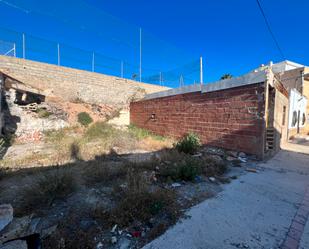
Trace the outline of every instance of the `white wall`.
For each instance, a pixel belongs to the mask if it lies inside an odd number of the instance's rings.
[[[299,127],[303,127],[305,126],[307,121],[306,119],[307,115],[306,111],[307,103],[307,99],[306,97],[301,95],[296,89],[291,89],[290,93],[289,102],[289,126],[287,127],[292,128],[297,128],[297,121],[295,123],[295,119],[297,120],[298,116],[298,111],[300,111],[300,114]],[[305,118],[305,123],[303,123],[303,114]],[[296,112],[296,117],[295,115]]]

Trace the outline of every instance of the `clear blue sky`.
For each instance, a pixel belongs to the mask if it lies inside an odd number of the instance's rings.
[[[247,72],[263,63],[267,63],[271,60],[276,62],[282,59],[266,27],[255,0],[218,0],[214,1],[190,0],[168,1],[158,0],[154,1],[136,0],[82,0],[70,1],[0,0],[1,23],[0,28],[6,28],[34,35],[45,39],[59,42],[90,51],[97,51],[104,55],[124,60],[134,67],[135,72],[139,61],[138,54],[138,27],[142,27],[143,33],[144,53],[143,57],[144,75],[151,75],[159,70],[166,71],[194,61],[202,54],[204,60],[204,82],[216,81],[223,73],[230,73],[236,76]],[[287,59],[300,63],[309,65],[309,24],[308,19],[309,1],[303,0],[260,0],[276,37]],[[67,48],[67,55],[77,61],[83,57],[83,53],[77,54]],[[41,43],[33,41],[27,38],[29,53],[31,53],[31,45],[35,51]],[[42,41],[42,47],[55,56],[54,44],[47,45]],[[0,40],[9,40],[14,36],[0,31]],[[184,71],[197,70],[198,66],[196,63],[188,66]],[[115,68],[119,69],[118,62],[115,62]],[[187,78],[196,78],[198,73]],[[89,59],[89,65],[91,60],[88,55],[84,55]],[[35,59],[35,52],[31,55]],[[106,64],[102,60],[102,67]]]

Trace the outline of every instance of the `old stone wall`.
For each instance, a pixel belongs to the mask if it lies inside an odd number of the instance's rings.
[[[140,127],[148,129],[160,135],[170,136],[178,138],[189,132],[193,132],[198,134],[204,144],[220,147],[233,150],[237,150],[263,157],[264,145],[263,145],[264,123],[264,100],[263,96],[264,90],[264,83],[258,83],[224,90],[202,93],[200,91],[191,93],[181,94],[166,97],[143,100],[131,103],[130,108],[130,122]]]
[[[156,85],[148,84],[116,77],[80,70],[38,62],[11,57],[4,56],[0,56],[0,72],[20,82],[20,84],[15,83],[15,87],[32,91],[34,88],[39,93],[51,98],[56,97],[60,97],[66,100],[70,100],[79,99],[88,103],[104,103],[110,105],[118,105],[120,106],[127,105],[131,99],[142,97],[146,93],[151,93],[165,90],[169,88]]]
[[[2,130],[4,125],[3,112],[3,98],[2,100],[4,93],[4,86],[3,88],[4,82],[3,76],[0,72],[0,135],[2,135]]]

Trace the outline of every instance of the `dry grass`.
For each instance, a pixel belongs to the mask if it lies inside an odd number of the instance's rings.
[[[158,189],[157,191],[151,192],[144,191],[140,192],[125,192],[122,198],[117,207],[110,212],[108,220],[109,220],[110,224],[118,224],[123,227],[128,226],[133,223],[140,222],[144,223],[148,221],[155,216],[163,212],[169,217],[174,220],[174,214],[178,212],[175,203],[175,194],[170,190]]]
[[[72,172],[67,169],[61,168],[49,170],[47,172],[41,173],[36,177],[34,179],[30,186],[26,187],[22,192],[23,200],[21,206],[15,209],[17,215],[28,214],[35,212],[39,212],[45,208],[49,208],[54,201],[60,199],[64,199],[75,190],[76,186],[75,178],[72,174]]]
[[[89,164],[84,168],[83,173],[83,177],[87,186],[91,186],[97,184],[108,184],[113,182],[117,182],[125,178],[127,170],[123,165],[113,165],[112,163],[108,163],[103,161],[94,161]]]
[[[50,165],[51,161],[52,163],[53,161],[50,157],[50,155],[43,153],[34,153],[36,154],[25,155],[24,157],[17,159],[5,159],[1,160],[0,165],[0,167],[7,167],[11,168],[18,167],[26,167],[24,168],[31,167],[40,165],[45,166]]]

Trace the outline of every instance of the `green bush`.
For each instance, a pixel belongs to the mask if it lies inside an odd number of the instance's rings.
[[[198,162],[192,159],[188,159],[182,164],[181,164],[178,170],[178,179],[186,181],[194,181],[195,177],[199,174],[201,173],[201,171]]]
[[[191,154],[195,153],[200,145],[201,145],[199,137],[195,134],[194,133],[190,133],[185,136],[179,141],[177,142],[175,146],[176,148],[179,152],[183,152],[187,154]]]
[[[39,108],[36,110],[36,114],[37,113],[39,118],[48,118],[52,113],[47,111],[47,110],[43,108]]]
[[[93,122],[93,120],[87,112],[82,112],[78,114],[78,122],[84,126],[88,126],[89,124]]]
[[[164,167],[160,167],[160,176],[162,176],[165,180],[169,179],[173,181],[177,181],[181,180],[188,181],[194,181],[194,180],[196,176],[201,174],[203,170],[203,162],[198,159],[194,158],[191,158],[187,156],[180,162],[172,162],[168,164],[167,163]]]

